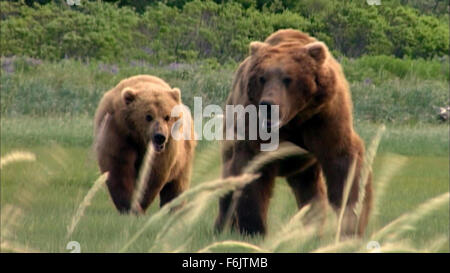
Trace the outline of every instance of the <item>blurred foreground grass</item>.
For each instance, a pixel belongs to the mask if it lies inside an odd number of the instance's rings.
[[[2,225],[2,233],[7,228],[14,241],[32,249],[48,252],[66,252],[66,244],[73,239],[80,242],[83,252],[118,252],[143,225],[148,217],[159,211],[157,199],[144,217],[120,215],[115,211],[106,189],[101,189],[87,209],[77,228],[70,238],[66,238],[67,228],[77,207],[99,174],[92,152],[91,119],[85,116],[53,118],[26,117],[1,118],[1,150],[2,156],[14,150],[25,150],[36,154],[36,161],[11,164],[2,169],[1,175],[2,187],[1,193],[2,209],[11,204],[21,211],[19,219],[9,226]],[[383,195],[367,233],[371,233],[430,198],[449,191],[448,126],[423,124],[414,126],[387,127],[373,165],[376,194],[382,191]],[[217,202],[212,202],[195,224],[195,230],[190,238],[178,237],[166,238],[165,245],[160,245],[157,249],[171,251],[182,246],[183,251],[196,251],[212,243],[227,240],[238,240],[264,246],[267,242],[260,237],[250,238],[234,233],[215,234],[212,228],[217,212]],[[425,248],[434,240],[441,237],[448,241],[438,251],[448,251],[449,209],[445,205],[421,220],[403,235],[419,248]],[[269,212],[269,239],[277,233],[297,211],[294,198],[285,182],[279,179],[274,192]],[[220,177],[220,144],[200,142],[194,166],[192,187]],[[150,227],[127,251],[149,251],[154,245],[154,239],[165,223],[160,223]],[[282,248],[278,251],[313,251],[331,238],[310,240],[293,249]],[[369,123],[359,123],[356,129],[368,143],[376,131],[377,125]],[[378,182],[389,178],[387,186],[380,190]],[[231,247],[221,251],[244,251],[238,247]],[[398,160],[403,162],[400,167],[396,167]]]

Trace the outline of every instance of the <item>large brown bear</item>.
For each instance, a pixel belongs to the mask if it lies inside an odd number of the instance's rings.
[[[285,176],[295,196],[299,209],[312,201],[320,207],[325,207],[327,198],[332,207],[338,212],[343,196],[344,184],[353,161],[356,162],[355,174],[344,216],[342,232],[347,235],[362,234],[367,224],[372,198],[371,174],[366,184],[362,213],[358,223],[354,208],[359,196],[361,170],[363,166],[364,144],[353,128],[351,98],[347,81],[338,62],[332,57],[325,44],[299,31],[289,29],[276,31],[263,42],[251,42],[250,47],[250,55],[241,64],[235,76],[231,92],[227,100],[227,105],[264,105],[270,107],[279,104],[279,141],[288,141],[305,149],[315,156],[310,160],[290,159],[274,163],[261,170],[261,177],[246,186],[237,202],[236,210],[227,214],[233,194],[225,195],[220,201],[219,215],[216,221],[216,227],[219,231],[224,227],[226,215],[232,215],[232,224],[245,234],[266,233],[266,215],[276,176]],[[222,145],[223,177],[239,175],[250,160],[260,153],[261,141],[239,140],[228,140]]]
[[[146,75],[138,75],[121,81],[117,86],[105,93],[99,104],[95,117],[95,127],[94,132],[97,157],[101,172],[108,172],[107,185],[113,201],[117,209],[122,213],[129,212],[131,208],[131,201],[139,170],[149,143],[152,143],[155,153],[149,177],[144,194],[137,212],[145,211],[159,193],[161,206],[170,201],[189,187],[192,161],[196,143],[192,136],[189,140],[175,140],[171,133],[172,126],[179,121],[179,117],[172,117],[171,112],[174,107],[181,104],[180,89],[172,88],[165,82],[157,77]],[[184,122],[177,130],[182,130],[183,125],[192,125],[190,113],[183,113],[183,121],[187,118],[188,123]]]

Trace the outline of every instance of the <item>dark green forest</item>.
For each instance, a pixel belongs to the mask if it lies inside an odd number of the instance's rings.
[[[335,0],[236,0],[232,1],[222,0],[171,0],[161,1],[125,0],[93,1],[79,0],[79,5],[63,0],[22,0],[18,1],[1,1],[1,56],[25,56],[52,61],[68,58],[114,62],[140,60],[156,64],[205,61],[212,63],[232,63],[242,60],[247,53],[249,41],[262,40],[276,30],[286,28],[299,29],[325,42],[336,56],[354,58],[383,55],[411,59],[432,59],[448,55],[449,45],[448,12],[448,1],[438,0],[380,0],[381,5],[370,5],[364,0],[339,1]]]

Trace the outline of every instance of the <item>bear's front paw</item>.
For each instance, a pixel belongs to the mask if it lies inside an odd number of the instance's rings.
[[[141,204],[138,204],[134,206],[130,209],[130,214],[135,214],[133,215],[139,216],[144,214],[144,211],[140,205]]]

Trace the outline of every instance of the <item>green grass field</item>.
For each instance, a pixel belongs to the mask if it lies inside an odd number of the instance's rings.
[[[82,252],[118,252],[159,208],[156,200],[144,217],[118,215],[104,187],[95,195],[72,235],[67,238],[67,229],[75,212],[99,174],[92,150],[92,118],[88,116],[73,116],[56,118],[23,116],[19,117],[5,117],[1,119],[1,156],[16,150],[29,151],[36,155],[36,161],[11,163],[1,170],[2,239],[26,249],[47,252],[68,252],[65,247],[70,240],[80,242]],[[362,245],[370,240],[370,235],[404,213],[414,210],[420,204],[438,195],[449,191],[448,126],[433,124],[404,125],[388,126],[383,136],[373,165],[376,194],[380,194],[379,202]],[[268,246],[297,211],[294,199],[286,183],[281,178],[276,185],[269,212],[269,233],[266,239],[258,237],[250,238],[234,233],[215,234],[212,229],[217,210],[217,200],[210,200],[210,204],[192,223],[188,222],[175,225],[156,241],[157,234],[164,227],[164,221],[151,225],[127,251],[137,252],[146,251],[197,251],[212,243],[227,240],[245,241],[263,248]],[[423,217],[403,232],[399,244],[408,241],[413,249],[448,252],[449,211],[448,202]],[[201,143],[197,152],[192,181],[193,186],[218,178],[220,173],[219,145],[215,143]],[[280,245],[275,251],[312,251],[332,241],[328,236],[302,241],[301,237],[295,245]],[[356,123],[357,130],[368,144],[375,134],[377,125],[369,122]],[[219,251],[249,251],[241,248],[228,247]],[[9,204],[20,211],[15,218],[9,210]]]
[[[323,236],[315,236],[308,227],[296,226],[297,212],[294,198],[284,180],[278,179],[270,207],[268,223],[269,231],[267,236],[250,238],[228,231],[221,234],[213,233],[213,225],[217,212],[218,198],[217,191],[205,191],[190,198],[187,207],[176,214],[165,214],[159,208],[157,199],[144,216],[118,215],[105,187],[101,187],[89,202],[82,202],[100,175],[92,149],[93,114],[101,95],[124,78],[138,74],[153,74],[182,89],[183,103],[192,106],[193,96],[202,96],[204,105],[212,103],[222,105],[229,91],[235,65],[214,66],[204,63],[155,66],[147,63],[106,64],[93,61],[86,63],[70,59],[54,62],[23,58],[2,59],[1,88],[1,229],[2,251],[69,252],[66,248],[69,241],[79,241],[82,252],[150,251],[154,252],[197,251],[209,246],[208,250],[226,252],[254,251],[285,252],[336,251],[367,251],[366,244],[373,240],[379,241],[383,251],[449,251],[449,207],[448,196],[442,195],[449,191],[449,126],[437,120],[435,106],[444,106],[448,101],[448,61],[401,60],[388,57],[367,56],[363,58],[341,60],[350,83],[354,105],[355,128],[369,147],[381,124],[387,124],[373,164],[376,203],[366,235],[360,240],[335,244],[336,218],[332,212]],[[200,142],[197,149],[191,188],[206,184],[220,177],[220,143]],[[6,159],[13,151],[26,151],[35,154],[35,161],[14,162],[4,166]],[[80,218],[74,217],[81,204],[87,205]],[[69,226],[75,227],[72,234],[68,235]],[[138,231],[144,233],[133,241]]]

